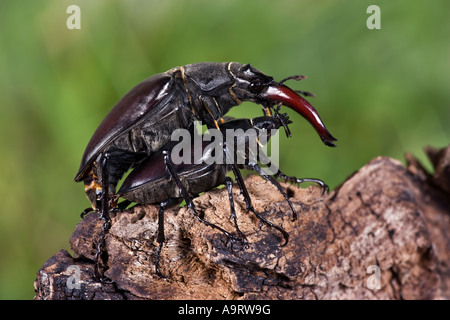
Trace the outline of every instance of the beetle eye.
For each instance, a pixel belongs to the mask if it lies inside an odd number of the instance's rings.
[[[251,67],[250,64],[245,64],[242,68],[243,71],[245,72],[249,70],[250,70]]]
[[[258,80],[251,82],[249,86],[249,91],[253,93],[260,93],[263,89],[264,86],[263,86],[259,80]]]
[[[264,121],[260,123],[257,126],[258,129],[261,130],[267,130],[272,128],[272,123],[273,125],[272,121]]]

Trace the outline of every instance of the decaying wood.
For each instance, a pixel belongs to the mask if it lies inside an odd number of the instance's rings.
[[[407,162],[406,169],[399,161],[384,157],[375,158],[355,173],[328,195],[322,195],[319,187],[300,188],[282,183],[299,214],[299,219],[293,223],[288,205],[270,183],[257,176],[247,177],[246,182],[255,208],[269,220],[285,229],[290,235],[289,243],[282,247],[283,239],[278,231],[265,225],[253,214],[245,210],[245,204],[237,186],[233,189],[239,226],[249,241],[249,248],[244,248],[238,242],[231,245],[223,234],[199,222],[186,207],[166,210],[165,220],[166,242],[162,251],[160,267],[167,280],[155,275],[154,266],[157,244],[157,206],[142,206],[115,215],[106,239],[104,259],[107,268],[105,275],[115,283],[102,283],[94,278],[92,261],[101,224],[94,212],[79,223],[71,239],[71,245],[76,259],[63,249],[46,262],[37,274],[35,299],[450,299],[450,147],[440,150],[425,148],[436,171],[430,175],[412,155],[406,155]],[[196,207],[207,220],[234,232],[227,191],[223,189],[207,192],[195,200]]]

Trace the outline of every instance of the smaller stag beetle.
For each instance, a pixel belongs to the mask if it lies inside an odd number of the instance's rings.
[[[286,231],[267,220],[253,208],[250,197],[240,177],[239,169],[233,164],[210,162],[212,155],[208,148],[210,142],[204,142],[202,146],[203,150],[200,161],[193,160],[189,163],[174,164],[171,160],[170,151],[165,148],[149,157],[131,172],[124,181],[116,196],[126,199],[123,203],[127,204],[133,202],[144,204],[159,204],[157,240],[159,244],[156,257],[155,268],[158,275],[163,276],[159,270],[159,260],[163,244],[165,240],[164,231],[164,212],[167,207],[178,204],[184,199],[187,205],[197,219],[203,223],[222,232],[233,243],[239,239],[246,246],[247,240],[244,234],[239,230],[234,204],[232,190],[232,179],[226,175],[229,171],[233,171],[247,205],[247,209],[252,211],[263,222],[281,232],[285,241],[283,245],[287,244],[289,236]],[[222,228],[201,218],[197,212],[192,199],[202,193],[224,184],[227,186],[229,196],[231,216],[234,222],[235,228],[239,237],[237,238]],[[287,127],[290,122],[286,115],[277,115],[273,117],[262,117],[251,119],[241,119],[229,121],[221,125],[221,132],[225,133],[229,129],[255,129],[258,138],[265,133],[269,139],[272,132],[270,129],[276,130],[281,126]],[[242,165],[242,167],[256,171],[273,184],[281,192],[292,209],[294,217],[297,217],[294,208],[288,197],[276,179],[264,173],[264,170],[255,162]],[[262,150],[250,150],[246,136],[236,137],[235,146],[245,144],[244,154],[236,155],[248,159],[252,158],[250,152],[262,152]],[[225,139],[221,147],[226,156],[230,156],[236,153],[238,149],[230,150]],[[292,181],[303,182],[303,180],[285,176]],[[305,179],[309,181],[313,180],[323,186],[323,181],[312,179]]]
[[[324,143],[329,146],[334,146],[335,138],[328,132],[317,112],[309,103],[296,92],[283,84],[287,79],[301,80],[303,76],[293,76],[278,82],[248,64],[228,62],[226,63],[197,63],[174,68],[166,72],[155,75],[143,81],[127,93],[113,108],[103,120],[91,138],[84,152],[79,169],[74,179],[77,183],[83,180],[86,194],[94,210],[100,209],[103,220],[108,215],[110,194],[114,194],[119,181],[128,170],[135,167],[153,153],[158,151],[169,142],[173,131],[179,128],[190,128],[195,120],[203,121],[210,128],[220,128],[224,115],[234,106],[239,105],[243,101],[250,101],[262,105],[266,115],[271,115],[270,108],[280,103],[294,110],[307,119],[317,132]]]

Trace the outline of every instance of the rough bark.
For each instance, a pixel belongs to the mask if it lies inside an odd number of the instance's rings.
[[[252,213],[247,211],[238,187],[234,187],[235,203],[240,230],[247,236],[249,245],[246,249],[238,243],[230,244],[222,233],[199,222],[186,207],[167,210],[165,216],[166,241],[161,254],[160,268],[166,279],[156,276],[154,266],[157,245],[157,206],[139,206],[131,210],[116,214],[112,219],[111,229],[106,237],[104,260],[107,268],[105,275],[115,283],[102,283],[94,278],[92,260],[101,226],[96,213],[91,213],[79,223],[70,241],[76,259],[63,249],[48,260],[37,273],[35,299],[450,299],[450,147],[440,150],[425,148],[435,168],[434,174],[427,173],[418,161],[408,154],[406,169],[399,161],[384,157],[375,158],[351,176],[328,195],[322,195],[319,187],[300,188],[289,184],[282,184],[299,214],[299,219],[294,222],[287,203],[271,184],[257,176],[247,177],[246,183],[256,210],[273,223],[284,228],[290,235],[289,243],[285,247],[280,232],[264,224]],[[195,199],[196,208],[203,214],[205,219],[234,233],[226,189],[210,191]]]

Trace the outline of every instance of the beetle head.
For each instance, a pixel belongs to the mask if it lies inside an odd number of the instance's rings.
[[[244,65],[236,63],[231,63],[230,70],[235,78],[236,82],[235,86],[232,89],[238,99],[242,101],[250,101],[257,102],[259,96],[267,86],[271,85],[275,83],[273,78],[266,75],[249,64]]]
[[[236,78],[236,84],[232,89],[238,99],[242,101],[252,101],[263,105],[267,114],[270,114],[270,108],[276,105],[284,105],[294,110],[305,118],[314,128],[326,146],[335,146],[334,141],[337,141],[326,128],[315,108],[305,99],[296,92],[283,84],[283,82],[289,79],[299,80],[305,78],[301,76],[288,77],[280,82],[275,82],[273,78],[264,74],[250,65],[232,64],[230,70]],[[284,125],[287,135],[288,131]]]
[[[291,135],[288,125],[292,123],[287,114],[279,114],[276,109],[275,114],[273,117],[263,117],[253,118],[252,120],[252,124],[254,128],[260,131],[263,130],[269,133],[271,133],[270,129],[271,130],[276,130],[283,126],[288,137]]]

